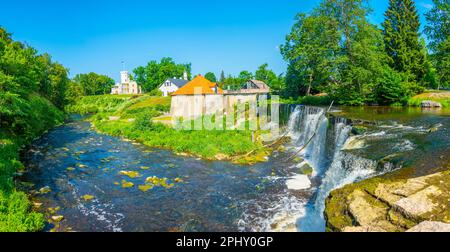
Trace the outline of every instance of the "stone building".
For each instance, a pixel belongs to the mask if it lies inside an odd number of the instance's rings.
[[[206,115],[214,114],[218,112],[226,112],[227,109],[233,108],[233,105],[247,103],[257,103],[260,95],[266,95],[270,92],[266,84],[257,87],[249,85],[250,88],[245,88],[247,85],[240,91],[225,91],[216,85],[200,75],[172,94],[171,115],[174,118],[187,118],[191,119]]]

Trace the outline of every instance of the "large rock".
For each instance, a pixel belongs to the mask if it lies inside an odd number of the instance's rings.
[[[360,190],[356,190],[350,195],[348,199],[349,203],[349,210],[352,215],[357,223],[361,226],[371,226],[382,220],[384,220],[387,214],[387,208],[382,206],[375,205],[367,199],[371,196],[366,193]]]
[[[421,103],[421,107],[424,108],[442,108],[442,105],[440,103],[432,101],[424,101]]]
[[[406,232],[450,232],[450,224],[439,222],[426,221],[424,222],[423,222],[409,230]]]
[[[432,201],[432,197],[439,197],[442,193],[438,187],[434,186],[430,186],[425,189],[418,192],[406,198],[400,200],[394,204],[394,207],[403,213],[404,215],[409,216],[415,219],[419,219],[425,214],[432,212],[438,205]]]
[[[326,203],[325,216],[327,223],[327,230],[332,231],[357,232],[379,232],[383,231],[392,232],[402,232],[410,229],[414,231],[431,230],[443,230],[450,225],[450,170],[428,176],[407,179],[391,177],[378,177],[343,187],[332,192]],[[437,221],[437,223],[426,223],[416,226],[423,221]]]
[[[364,233],[381,232],[387,232],[387,231],[383,229],[378,227],[368,226],[360,226],[356,227],[347,227],[342,230],[342,232],[353,233]]]

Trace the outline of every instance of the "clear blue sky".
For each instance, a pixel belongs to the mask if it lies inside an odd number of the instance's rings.
[[[118,80],[122,60],[126,61],[125,66],[130,71],[140,65],[144,65],[150,60],[168,56],[181,63],[192,62],[194,74],[212,71],[218,75],[222,69],[226,73],[237,74],[242,70],[254,71],[260,64],[267,63],[278,73],[285,72],[286,64],[279,53],[278,46],[284,42],[285,35],[290,31],[296,13],[310,11],[320,0],[198,0],[194,1],[164,0],[156,0],[152,1],[136,0],[119,1],[115,0],[79,0],[75,1],[47,0],[35,1],[5,1],[1,5],[0,25],[12,32],[14,39],[28,43],[42,52],[48,52],[58,61],[70,69],[71,76],[80,73],[95,72],[108,75]],[[387,7],[388,0],[370,0],[374,11],[371,20],[378,24],[382,22],[384,12]],[[417,5],[422,15],[430,6],[431,0],[417,0]]]

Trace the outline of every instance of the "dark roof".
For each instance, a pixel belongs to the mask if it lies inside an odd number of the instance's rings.
[[[170,78],[167,80],[171,82],[175,85],[179,88],[180,88],[187,84],[189,81],[181,79],[176,79]]]
[[[265,82],[257,80],[249,80],[243,87],[243,89],[255,89],[266,90],[270,90],[270,88]]]

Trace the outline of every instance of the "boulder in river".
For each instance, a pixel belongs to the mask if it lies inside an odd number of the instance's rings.
[[[428,101],[424,101],[421,103],[421,107],[424,108],[442,108],[442,105],[440,103],[432,101],[426,100]]]
[[[311,182],[308,177],[307,175],[298,175],[289,179],[286,183],[289,190],[305,190],[311,188]]]

